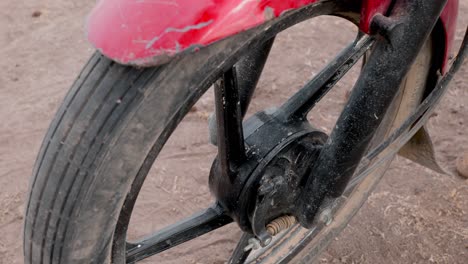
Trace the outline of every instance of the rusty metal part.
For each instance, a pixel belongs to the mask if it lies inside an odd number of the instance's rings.
[[[441,167],[437,161],[435,153],[433,144],[428,132],[423,126],[400,150],[398,153],[399,155],[434,171],[443,174],[447,174],[447,172]]]
[[[295,217],[291,215],[285,215],[274,220],[268,224],[266,228],[268,233],[272,236],[276,235],[282,231],[288,229],[294,225],[297,222]]]
[[[296,220],[295,216],[290,215],[286,215],[275,219],[266,226],[267,233],[271,236],[264,241],[261,241],[261,240],[255,237],[253,237],[248,240],[248,244],[244,249],[245,252],[252,250],[256,250],[262,247],[269,245],[272,239],[270,238],[272,237],[287,229],[288,229],[298,222]]]
[[[432,90],[436,84],[428,81],[431,75],[437,74],[431,71],[430,69],[433,62],[432,57],[434,46],[433,41],[427,41],[420,53],[412,68],[408,74],[405,83],[405,85],[409,83],[412,86],[408,89],[404,89],[402,93],[399,112],[395,118],[394,123],[397,125],[392,128],[395,129],[419,106],[424,98],[424,93],[428,90]],[[425,127],[422,127],[403,147],[398,154],[410,160],[439,173],[445,174],[445,172],[437,162],[435,153],[431,138]]]

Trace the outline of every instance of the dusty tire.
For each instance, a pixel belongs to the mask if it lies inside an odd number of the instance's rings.
[[[158,153],[172,132],[191,107],[218,77],[225,68],[234,65],[238,54],[247,50],[260,41],[265,41],[272,36],[272,32],[264,32],[264,28],[258,28],[216,43],[207,48],[174,60],[160,67],[140,69],[115,63],[98,53],[94,54],[68,93],[47,132],[34,169],[26,208],[23,240],[25,263],[106,263],[110,261],[113,237],[121,209],[136,177],[146,174]]]
[[[93,198],[87,204],[83,203],[92,188],[96,188],[97,170],[106,157],[106,153],[113,147],[113,140],[126,124],[125,117],[132,112],[144,96],[143,88],[156,74],[158,70],[140,70],[119,65],[96,53],[90,60],[70,90],[49,129],[35,165],[25,220],[24,241],[25,263],[82,263],[92,260],[96,263],[103,263],[107,253],[107,246],[112,237],[111,226],[103,224],[99,231],[86,223],[82,223],[84,217],[100,223],[115,214],[118,200],[108,197],[106,202]],[[113,180],[107,179],[107,186],[116,190],[115,196],[124,195],[122,188],[122,179],[117,176]],[[106,241],[92,242],[91,233],[97,233],[103,236]],[[98,247],[101,253],[94,252],[90,259],[89,247]],[[99,196],[106,189],[102,189],[94,194]],[[70,255],[71,251],[78,254]]]

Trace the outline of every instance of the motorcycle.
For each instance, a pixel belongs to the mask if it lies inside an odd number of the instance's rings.
[[[87,23],[88,40],[97,50],[85,66],[62,103],[44,139],[33,173],[26,210],[24,232],[24,263],[135,263],[235,222],[243,234],[227,263],[310,263],[346,226],[378,183],[394,157],[399,154],[438,172],[444,172],[436,162],[430,137],[424,125],[465,58],[468,44],[466,35],[457,56],[450,65],[450,55],[458,9],[458,0],[343,0],[252,0],[200,1],[180,0],[154,1],[100,0],[89,16]],[[212,85],[215,91],[215,108],[208,125],[211,141],[219,150],[209,171],[209,188],[217,201],[214,205],[192,216],[136,241],[127,240],[127,233],[136,200],[150,169],[172,133],[194,105]],[[280,106],[245,117],[255,89],[277,34],[303,21],[322,15],[339,16],[359,27],[356,39],[342,51],[296,93]],[[359,77],[331,133],[327,134],[309,123],[307,115],[349,70],[362,59],[364,61]]]

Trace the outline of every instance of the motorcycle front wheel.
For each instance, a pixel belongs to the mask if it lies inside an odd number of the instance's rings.
[[[141,241],[153,244],[139,247],[145,243],[127,241],[127,230],[135,203],[142,185],[151,167],[170,136],[192,107],[216,80],[254,50],[261,48],[267,55],[275,36],[280,32],[302,21],[320,15],[334,15],[346,18],[356,24],[360,14],[346,6],[340,6],[334,1],[326,1],[284,14],[281,18],[248,31],[218,42],[195,53],[183,55],[162,66],[150,68],[139,68],[117,64],[97,52],[91,58],[71,88],[50,126],[43,143],[33,173],[26,212],[24,234],[25,263],[133,263],[176,246],[197,236],[233,222],[218,206],[211,207],[189,219],[185,220],[156,233],[152,238]],[[305,229],[297,225],[293,226],[267,247],[246,255],[236,249],[229,263],[295,263],[312,261],[346,225],[362,205],[379,181],[390,163],[390,159],[381,164],[377,170],[363,178],[355,180],[345,193],[346,201],[336,213],[332,223],[319,229]],[[409,74],[401,86],[400,91],[374,140],[374,146],[383,141],[389,133],[400,126],[405,119],[421,101],[433,61],[433,46],[430,38],[419,55]],[[267,56],[261,56],[263,60],[253,72],[261,72]],[[199,228],[195,236],[186,230]],[[195,222],[205,226],[195,226]]]

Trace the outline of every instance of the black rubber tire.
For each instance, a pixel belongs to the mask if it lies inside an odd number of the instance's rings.
[[[115,174],[114,180],[105,179],[107,187],[115,188],[116,192],[103,200],[97,199],[86,199],[90,191],[97,186],[97,173],[108,151],[115,146],[113,141],[128,122],[124,120],[135,108],[144,96],[146,84],[154,78],[158,71],[157,69],[140,70],[119,65],[96,53],[89,61],[65,98],[46,135],[34,169],[26,213],[24,233],[25,263],[85,263],[93,260],[97,263],[103,263],[108,242],[112,237],[112,226],[102,223],[100,231],[86,223],[85,219],[98,223],[109,222],[106,218],[114,216],[120,199],[111,199],[112,196],[125,195],[116,191],[124,186],[122,181],[126,181]],[[90,234],[94,232],[104,237],[104,243],[97,244],[91,241]],[[92,259],[86,252],[89,246],[97,247],[102,254],[93,253]],[[103,196],[104,189],[102,189],[93,194]],[[80,255],[72,256],[73,252]]]

